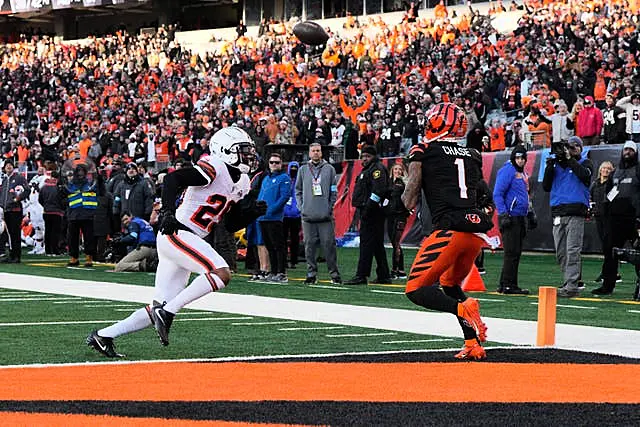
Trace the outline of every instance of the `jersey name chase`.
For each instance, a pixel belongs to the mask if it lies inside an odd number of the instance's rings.
[[[456,156],[460,156],[471,157],[471,154],[468,148],[458,147],[443,145],[442,148],[443,152],[448,155]]]

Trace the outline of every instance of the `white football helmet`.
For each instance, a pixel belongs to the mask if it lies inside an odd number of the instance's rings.
[[[211,155],[216,156],[227,164],[237,168],[243,173],[250,173],[257,167],[256,152],[255,144],[250,136],[242,129],[236,126],[230,126],[219,130],[212,136],[209,145]]]

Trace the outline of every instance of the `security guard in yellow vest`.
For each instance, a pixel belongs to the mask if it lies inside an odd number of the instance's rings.
[[[81,163],[74,170],[71,181],[66,185],[65,189],[68,205],[67,211],[68,227],[68,240],[70,260],[67,265],[73,267],[79,265],[79,252],[80,232],[82,232],[85,256],[86,256],[85,267],[92,267],[95,253],[95,242],[93,230],[94,215],[98,202],[97,203],[96,183],[88,181],[87,172],[87,167]]]

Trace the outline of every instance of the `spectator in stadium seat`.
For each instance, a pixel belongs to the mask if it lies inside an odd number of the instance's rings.
[[[603,119],[602,112],[594,104],[594,98],[591,96],[586,96],[584,100],[584,107],[579,114],[576,129],[576,135],[582,139],[584,145],[598,145],[600,141],[600,137],[603,126]]]
[[[307,272],[305,284],[317,284],[317,249],[321,247],[326,260],[328,269],[333,284],[341,284],[342,280],[338,269],[333,212],[334,205],[337,199],[337,191],[336,172],[333,166],[322,158],[322,148],[320,144],[314,143],[309,146],[309,161],[300,167],[296,181],[295,190],[296,201],[301,213],[305,250],[305,256],[307,263]]]
[[[605,96],[605,107],[603,111],[603,142],[607,144],[623,144],[626,138],[625,132],[626,128],[626,111],[622,108],[616,105],[614,95],[610,93]]]
[[[569,139],[565,149],[549,157],[547,161],[542,185],[545,192],[550,192],[550,200],[553,230],[553,235],[557,259],[564,277],[564,284],[558,292],[559,297],[574,297],[579,295],[584,286],[581,280],[581,252],[583,244],[584,228],[584,222],[589,206],[589,187],[593,173],[593,165],[590,159],[582,156],[582,141],[578,136],[574,136]]]
[[[556,143],[564,141],[568,141],[569,137],[573,136],[575,127],[568,110],[566,103],[562,100],[558,100],[554,103],[555,113],[551,115],[552,133],[552,142]]]
[[[635,93],[630,96],[624,97],[618,101],[617,106],[625,109],[626,115],[626,125],[625,129],[627,134],[627,138],[635,142],[640,142],[640,93]]]

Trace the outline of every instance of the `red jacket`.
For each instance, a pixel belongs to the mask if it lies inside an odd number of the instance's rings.
[[[584,107],[580,112],[578,116],[579,117],[578,124],[576,131],[576,135],[582,138],[587,137],[600,136],[603,126],[603,116],[601,111],[595,107]]]

